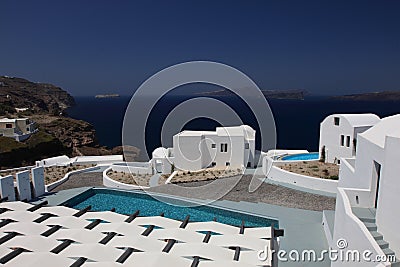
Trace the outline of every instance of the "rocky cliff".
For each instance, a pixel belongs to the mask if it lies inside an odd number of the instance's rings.
[[[27,140],[23,142],[17,142],[8,137],[2,137],[0,145],[0,167],[12,167],[33,164],[35,160],[50,156],[66,154],[70,156],[91,155],[105,155],[121,153],[121,149],[116,148],[110,149],[99,146],[96,136],[96,132],[93,126],[89,123],[85,121],[70,118],[63,115],[63,111],[67,108],[75,104],[74,98],[61,88],[50,84],[40,83],[34,83],[22,78],[13,78],[4,76],[0,76],[0,117],[7,117],[11,118],[20,117],[28,117],[36,122],[39,132],[34,134]],[[16,108],[28,108],[28,110],[18,113]]]
[[[74,98],[61,88],[50,84],[42,83],[35,83],[22,78],[9,77],[5,76],[0,76],[0,115],[6,112],[11,113],[15,113],[17,108],[28,108],[31,113],[39,113],[43,112],[53,114],[58,114],[66,108],[75,104]]]

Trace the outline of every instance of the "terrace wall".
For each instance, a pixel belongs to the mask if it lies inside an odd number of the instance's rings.
[[[268,157],[264,157],[263,162],[263,171],[265,175],[266,173],[267,178],[276,181],[314,190],[337,194],[338,181],[336,180],[325,179],[307,176],[287,171],[280,168],[274,164],[280,164]]]

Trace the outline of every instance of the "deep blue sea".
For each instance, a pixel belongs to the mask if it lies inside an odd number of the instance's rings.
[[[277,147],[289,149],[306,149],[310,151],[317,151],[319,139],[319,123],[327,116],[334,113],[374,113],[381,117],[400,113],[400,102],[362,102],[333,100],[326,97],[308,97],[304,100],[268,100],[275,119],[277,134]],[[100,144],[110,147],[121,145],[122,125],[125,111],[130,99],[127,95],[118,98],[98,99],[91,97],[75,97],[77,105],[67,110],[69,116],[87,121],[95,127]],[[151,151],[161,145],[161,138],[158,134],[167,115],[175,106],[190,97],[182,96],[166,96],[155,107],[155,112],[151,113],[147,124],[152,130],[152,134],[146,137],[147,150]],[[234,97],[218,97],[232,107],[240,116],[243,121],[257,130],[257,124],[251,112],[241,100]],[[214,130],[218,123],[205,119],[196,119],[185,125],[184,129],[202,130]]]

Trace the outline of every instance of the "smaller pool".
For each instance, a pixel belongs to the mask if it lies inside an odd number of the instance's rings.
[[[319,158],[319,153],[306,153],[302,154],[297,154],[285,156],[282,158],[280,159],[283,160],[292,160],[296,161],[309,160],[318,160]]]

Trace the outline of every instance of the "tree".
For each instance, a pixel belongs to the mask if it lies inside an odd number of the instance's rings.
[[[326,150],[324,145],[321,150],[320,161],[321,162],[325,162],[326,158]]]

